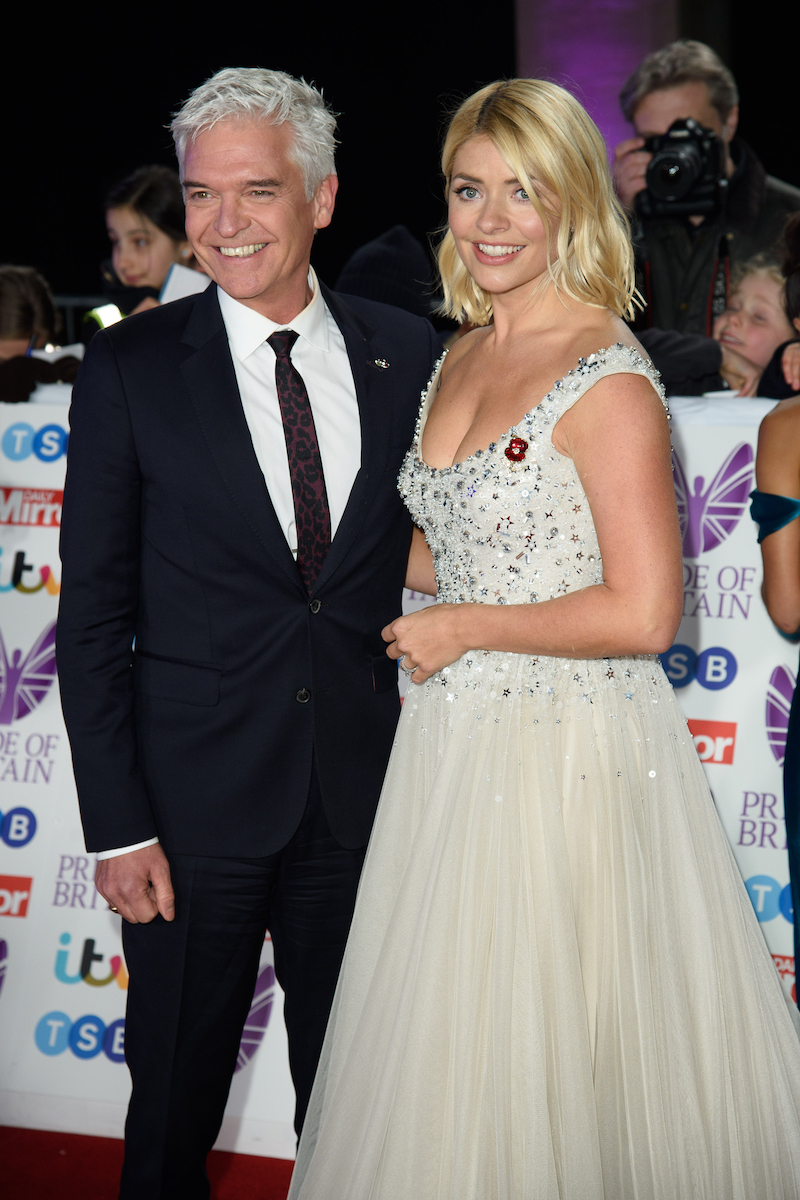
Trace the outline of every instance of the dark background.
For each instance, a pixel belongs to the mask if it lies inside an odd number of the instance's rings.
[[[320,86],[340,116],[338,166],[341,184],[333,226],[319,235],[313,260],[323,278],[332,283],[352,250],[399,221],[423,240],[443,219],[437,152],[447,111],[479,85],[515,72],[514,7],[512,0],[488,0],[447,5],[415,3],[375,4],[375,24],[357,15],[354,5],[331,6],[317,3],[216,5],[202,22],[192,8],[72,8],[70,18],[43,18],[41,8],[5,21],[0,91],[4,177],[0,195],[0,261],[31,264],[41,270],[58,294],[90,294],[99,292],[98,263],[108,255],[102,208],[106,188],[145,162],[174,163],[167,125],[171,113],[197,84],[224,65],[264,65],[301,75]],[[711,0],[679,4],[680,33],[712,42],[735,72],[742,95],[741,131],[773,174],[800,185],[794,101],[798,57],[789,32],[770,23],[773,7],[763,6],[760,24],[750,5]]]

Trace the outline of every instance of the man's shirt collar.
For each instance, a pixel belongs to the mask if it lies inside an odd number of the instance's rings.
[[[314,269],[309,267],[308,283],[312,290],[312,297],[307,306],[288,323],[278,324],[231,297],[217,286],[219,303],[232,351],[239,361],[244,361],[261,346],[272,333],[289,328],[297,332],[299,336],[318,349],[328,352],[330,348],[326,309]]]

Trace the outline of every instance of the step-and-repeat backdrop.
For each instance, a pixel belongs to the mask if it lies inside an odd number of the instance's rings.
[[[68,435],[66,406],[0,405],[0,1081],[0,1123],[121,1137],[130,1086],[123,1055],[127,974],[120,938],[120,921],[92,887],[95,861],[84,849],[55,672],[54,633],[60,582],[58,537]],[[684,616],[676,642],[663,661],[678,694],[761,926],[787,991],[794,989],[793,929],[785,846],[781,773],[789,705],[797,666],[797,649],[774,630],[760,599],[761,560],[748,510],[758,426],[771,401],[673,400],[674,463],[684,547]],[[293,1101],[282,1017],[282,1002],[267,941],[219,1146],[249,1153],[291,1158],[294,1150]],[[407,593],[407,611],[431,601]]]

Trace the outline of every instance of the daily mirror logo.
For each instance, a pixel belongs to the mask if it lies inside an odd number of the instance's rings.
[[[0,875],[0,916],[6,916],[23,918],[27,916],[28,905],[33,881],[31,877],[19,877],[4,875]]]
[[[0,630],[0,725],[8,725],[28,715],[44,700],[56,676],[55,640],[56,622],[52,621],[43,631],[24,657],[22,648],[15,648],[9,655]]]
[[[732,533],[744,513],[753,483],[754,449],[747,443],[741,443],[731,450],[707,488],[703,476],[696,476],[691,489],[677,451],[673,450],[673,471],[684,557],[693,559],[715,548]]]
[[[0,525],[52,527],[60,527],[63,496],[63,490],[0,487]]]
[[[704,763],[729,765],[733,763],[735,746],[737,723],[695,719],[689,719],[687,723],[700,759]]]
[[[796,680],[794,672],[786,665],[780,665],[773,670],[767,690],[765,720],[767,737],[773,754],[779,766],[783,766],[785,754],[790,708]]]

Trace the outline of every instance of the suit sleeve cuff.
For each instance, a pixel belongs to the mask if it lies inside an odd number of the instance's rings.
[[[98,852],[97,857],[98,861],[117,857],[158,843],[159,839],[156,837],[134,844],[127,846]]]

